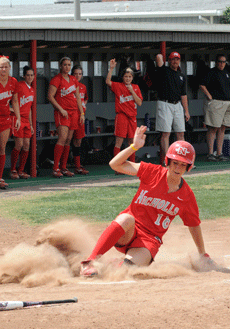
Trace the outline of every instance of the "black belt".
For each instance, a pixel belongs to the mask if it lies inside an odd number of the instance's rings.
[[[167,103],[175,104],[179,103],[179,101],[169,100],[161,99],[159,100]]]

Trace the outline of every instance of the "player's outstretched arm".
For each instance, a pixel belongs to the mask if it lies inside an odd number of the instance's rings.
[[[204,255],[205,254],[205,250],[203,238],[201,228],[200,226],[197,226],[193,227],[189,227],[190,234],[191,234],[197,248],[200,255]]]
[[[110,66],[106,80],[106,83],[110,88],[112,84],[111,80],[112,78],[112,73],[117,64],[115,59],[111,59],[110,62]]]
[[[133,153],[139,149],[144,146],[146,137],[145,133],[147,128],[146,126],[142,126],[137,128],[134,136],[133,143],[133,144],[122,151],[118,154],[111,160],[109,164],[112,169],[119,172],[129,175],[135,176],[139,169],[140,165],[141,164],[128,161],[127,160]]]

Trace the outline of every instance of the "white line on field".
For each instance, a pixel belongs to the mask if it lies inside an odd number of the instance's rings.
[[[131,281],[125,281],[109,282],[94,282],[96,281],[92,282],[91,281],[89,282],[77,282],[80,284],[84,284],[88,285],[86,284],[97,285],[107,285],[120,284],[135,283],[137,282],[133,280],[129,280]]]
[[[225,283],[230,284],[230,280],[224,280],[223,283]]]
[[[227,257],[225,258],[230,257],[230,255],[224,255],[224,257]]]
[[[71,188],[65,187],[40,187],[40,190],[68,190]]]

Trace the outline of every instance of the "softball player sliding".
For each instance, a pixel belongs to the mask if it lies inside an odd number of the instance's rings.
[[[73,140],[73,153],[75,169],[75,173],[78,174],[85,175],[89,174],[89,171],[87,170],[82,166],[80,161],[81,145],[82,138],[86,137],[85,136],[85,125],[80,125],[79,123],[78,128],[78,129],[74,131]],[[83,76],[83,71],[81,66],[80,65],[76,65],[72,68],[71,75],[75,76],[75,77],[79,83],[79,91],[81,99],[83,110],[85,114],[86,111],[86,106],[88,99],[87,90],[85,85],[79,82],[82,80]]]
[[[27,179],[31,176],[24,172],[24,168],[28,157],[30,144],[30,139],[33,135],[34,131],[32,124],[31,108],[34,98],[34,91],[31,85],[34,79],[34,70],[28,66],[23,67],[23,73],[24,81],[18,82],[18,97],[19,105],[21,120],[21,126],[19,130],[15,129],[15,125],[16,117],[14,113],[11,113],[12,123],[12,133],[14,137],[15,143],[14,148],[11,153],[11,171],[10,175],[11,179],[17,179],[21,178],[23,179]],[[20,153],[19,166],[17,173],[16,166],[18,159]]]
[[[0,188],[4,189],[8,187],[8,185],[2,178],[4,168],[5,164],[5,152],[6,144],[8,140],[11,126],[10,109],[9,103],[11,102],[13,110],[16,116],[15,128],[18,129],[20,128],[21,122],[18,101],[18,84],[17,80],[9,75],[10,71],[10,62],[7,56],[0,56]]]
[[[110,161],[111,168],[125,174],[139,177],[140,181],[140,186],[130,205],[118,215],[116,219],[104,230],[89,258],[81,263],[81,275],[86,276],[98,275],[98,271],[94,266],[92,261],[105,253],[113,246],[125,255],[124,263],[133,264],[140,266],[146,266],[151,264],[155,257],[162,243],[162,238],[168,229],[170,224],[177,214],[180,216],[184,223],[188,227],[200,255],[204,261],[212,261],[205,250],[200,223],[198,206],[193,192],[182,177],[185,172],[191,170],[194,164],[195,158],[195,151],[192,145],[184,141],[178,141],[172,144],[169,148],[166,155],[165,160],[167,168],[162,166],[143,162],[137,164],[127,160],[134,152],[144,146],[146,136],[145,132],[148,127],[142,126],[136,129],[133,144],[122,151]]]
[[[72,139],[74,130],[78,129],[78,124],[84,124],[85,119],[79,91],[79,84],[76,78],[69,74],[71,67],[71,59],[67,57],[63,57],[60,61],[60,73],[51,79],[48,94],[48,98],[54,108],[54,116],[58,134],[58,139],[54,151],[54,157],[53,176],[59,178],[64,175],[70,177],[74,176],[74,173],[70,172],[66,167],[69,154],[71,138]],[[59,161],[60,163],[61,171],[59,168]],[[78,110],[78,109],[80,110],[80,115]]]
[[[140,89],[138,85],[132,83],[134,73],[131,68],[127,68],[123,71],[122,75],[123,83],[111,81],[113,71],[117,64],[115,59],[110,59],[110,68],[106,79],[106,83],[111,89],[115,95],[115,109],[116,113],[115,124],[115,130],[114,134],[116,138],[114,150],[114,156],[116,156],[120,151],[124,138],[128,138],[128,144],[130,145],[133,141],[133,139],[137,125],[136,117],[137,113],[137,105],[141,107],[143,98]],[[135,155],[134,151],[131,155],[130,160],[135,163]],[[116,175],[120,173],[116,171]]]

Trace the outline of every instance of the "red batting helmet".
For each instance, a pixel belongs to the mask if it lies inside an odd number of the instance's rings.
[[[170,146],[166,154],[165,161],[166,167],[169,163],[168,159],[172,159],[184,162],[188,164],[189,164],[189,166],[187,170],[189,172],[192,168],[194,164],[195,158],[195,151],[192,145],[189,143],[185,141],[177,141],[170,145]]]

